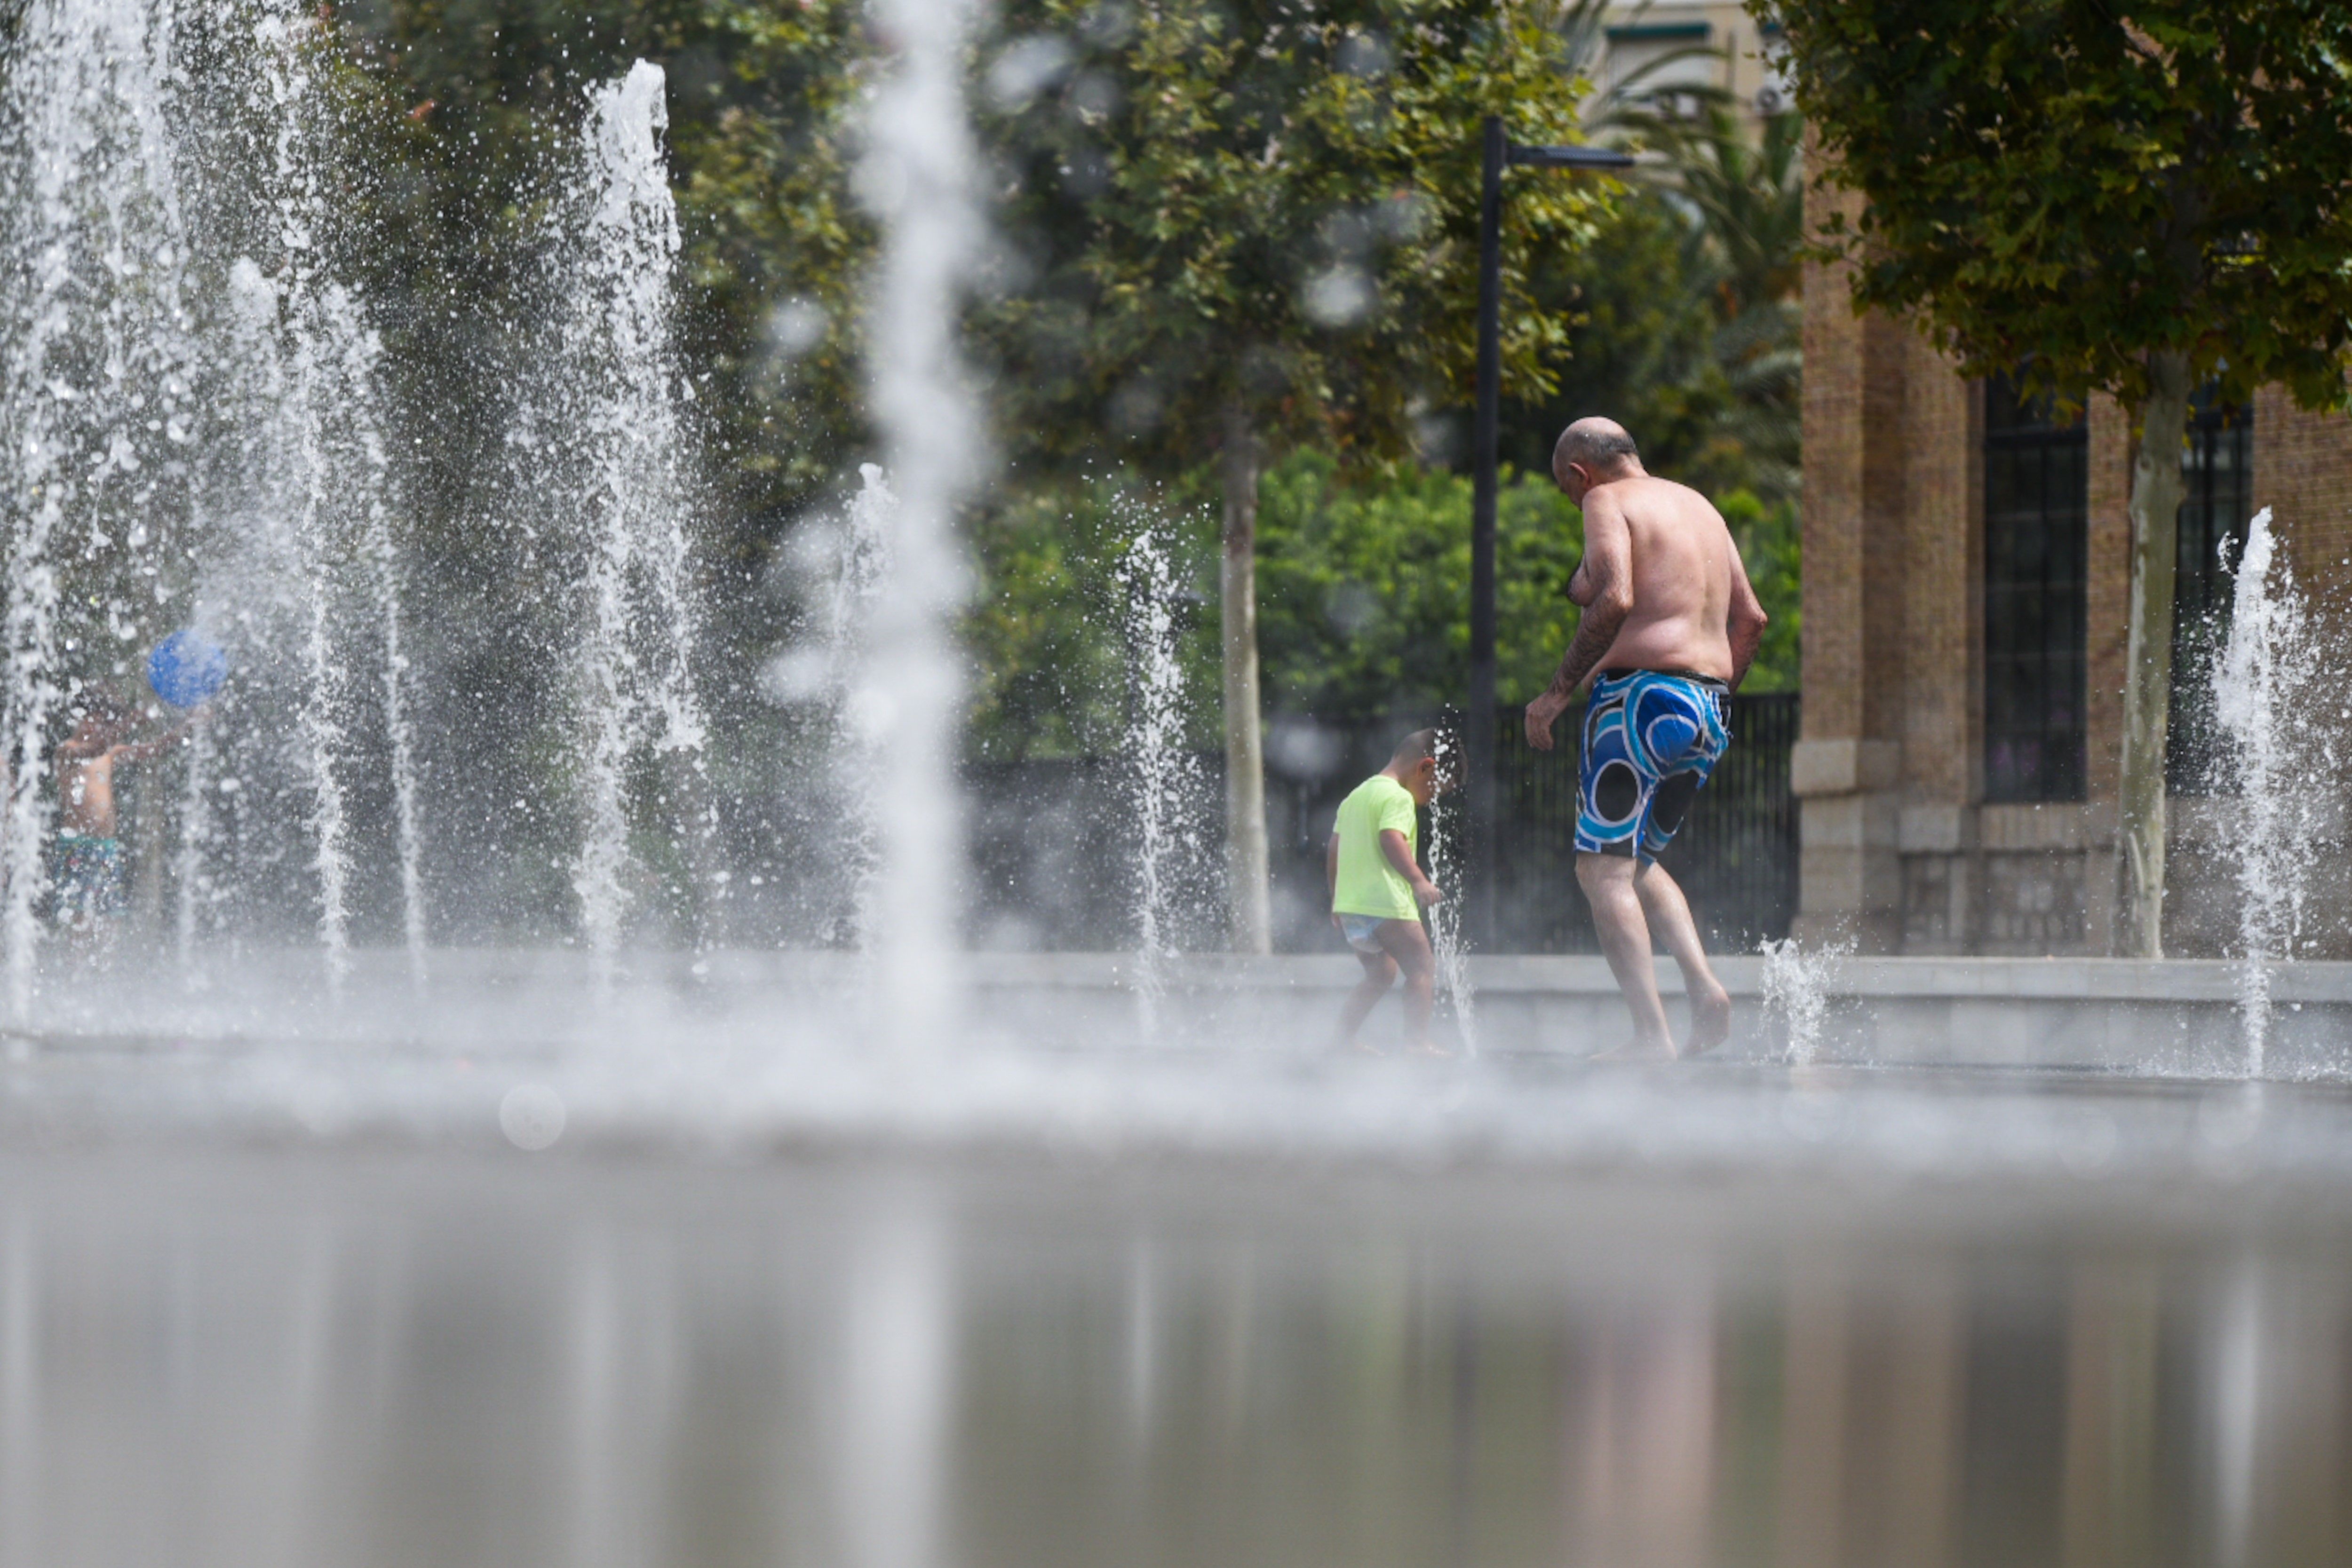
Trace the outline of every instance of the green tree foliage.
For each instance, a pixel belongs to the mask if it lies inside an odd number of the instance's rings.
[[[1586,246],[1541,259],[1529,286],[1540,307],[1571,324],[1552,369],[1559,390],[1545,397],[1507,383],[1503,448],[1507,461],[1543,471],[1559,428],[1581,413],[1609,413],[1635,433],[1652,469],[1718,495],[1747,488],[1776,503],[1795,501],[1800,487],[1801,329],[1799,277],[1802,239],[1801,124],[1792,112],[1772,117],[1753,135],[1719,105],[1707,104],[1692,119],[1621,110],[1611,121],[1625,138],[1661,155]]]
[[[2095,389],[2116,394],[2143,425],[2132,483],[2133,549],[2121,811],[2123,950],[2153,956],[2161,949],[2165,763],[2181,449],[2190,390],[2211,377],[2235,400],[2264,382],[2284,382],[2307,407],[2342,403],[2352,324],[2352,13],[2336,0],[2274,0],[2236,6],[2200,0],[1779,0],[1801,108],[1818,133],[1826,176],[1860,195],[1859,217],[1832,225],[1830,247],[1853,260],[1855,303],[1911,316],[1971,374],[2021,370],[2029,385],[2074,398]]]
[[[1470,484],[1465,476],[1402,460],[1350,481],[1327,454],[1301,453],[1267,476],[1262,521],[1264,622],[1271,706],[1343,723],[1459,702],[1466,678]],[[1497,513],[1498,691],[1504,701],[1521,701],[1544,688],[1574,626],[1565,591],[1581,554],[1581,516],[1547,478],[1516,475],[1499,490]]]
[[[1551,8],[1528,0],[1344,0],[1231,8],[1213,0],[1015,0],[1004,12],[1005,44],[986,74],[999,112],[985,127],[1008,173],[1009,273],[1028,277],[988,314],[1010,432],[1041,457],[1108,456],[1170,477],[1216,457],[1223,500],[1220,602],[1230,889],[1235,944],[1263,951],[1267,936],[1255,564],[1259,479],[1265,457],[1306,441],[1367,455],[1403,451],[1429,392],[1465,379],[1474,335],[1477,145],[1482,117],[1501,113],[1524,140],[1575,141],[1580,82],[1566,71]],[[1585,225],[1591,187],[1557,180],[1528,192],[1505,264],[1507,355],[1538,381],[1560,324],[1520,308],[1530,246],[1571,242]]]
[[[408,363],[449,366],[454,378],[479,361],[479,346],[453,339],[448,301],[499,305],[530,286],[535,209],[562,137],[580,120],[584,88],[623,73],[637,57],[662,63],[668,76],[669,143],[686,248],[688,349],[712,390],[704,408],[721,456],[723,515],[748,525],[728,553],[759,555],[781,517],[833,485],[864,431],[856,350],[856,295],[873,235],[848,192],[853,111],[865,74],[864,7],[855,0],[807,0],[789,5],[731,0],[378,0],[348,8],[369,64],[415,127],[391,187],[405,243],[386,256],[381,298],[410,302],[409,327],[422,338]]]
[[[1446,0],[1367,0],[1234,8],[1195,0],[1129,6],[1075,0],[1019,0],[1003,10],[1004,42],[987,70],[989,132],[1012,178],[1003,220],[1024,279],[987,319],[1009,397],[1008,436],[1024,454],[1085,458],[1108,455],[1171,477],[1203,462],[1223,444],[1234,408],[1270,452],[1298,441],[1383,456],[1409,449],[1416,399],[1467,383],[1473,337],[1479,122],[1500,112],[1521,140],[1576,141],[1579,82],[1565,74],[1544,6]],[[1595,209],[1592,184],[1553,179],[1517,191],[1506,260],[1506,353],[1517,372],[1546,386],[1565,323],[1531,307],[1524,281],[1535,256],[1581,242]]]
[[[1260,521],[1261,632],[1269,708],[1347,727],[1459,703],[1466,681],[1470,485],[1465,476],[1404,459],[1347,469],[1328,453],[1296,452],[1265,475]],[[993,759],[1109,754],[1123,745],[1125,668],[1114,564],[1129,540],[1148,525],[1172,541],[1193,591],[1181,653],[1195,695],[1215,689],[1213,483],[1160,487],[1131,476],[1033,487],[992,508],[973,524],[982,580],[967,631],[979,685],[971,732],[975,754]],[[1564,592],[1581,553],[1581,517],[1545,476],[1507,476],[1498,498],[1499,695],[1521,703],[1545,687],[1574,630],[1574,612]],[[1795,690],[1800,619],[1798,532],[1794,506],[1735,489],[1717,497],[1772,622],[1744,691]],[[1204,712],[1195,744],[1213,746],[1215,718]]]
[[[1325,454],[1304,451],[1267,475],[1262,518],[1261,576],[1270,706],[1343,723],[1459,702],[1466,680],[1470,481],[1463,476],[1402,460],[1351,478]],[[1497,499],[1498,696],[1520,704],[1545,689],[1574,632],[1575,615],[1565,591],[1581,556],[1581,516],[1545,475],[1507,476]],[[1721,500],[1773,622],[1746,690],[1792,689],[1796,674],[1797,564],[1794,509],[1735,490]]]
[[[1214,510],[1185,489],[1174,493],[1126,473],[1115,478],[1085,476],[1034,483],[1004,497],[972,517],[972,544],[981,579],[964,630],[975,684],[969,735],[972,754],[991,760],[1117,754],[1124,746],[1129,673],[1117,564],[1138,532],[1153,528],[1171,549],[1180,575],[1192,587],[1182,608],[1180,654],[1195,703],[1196,747],[1213,747],[1218,716],[1200,697],[1215,690],[1219,656],[1214,616]]]

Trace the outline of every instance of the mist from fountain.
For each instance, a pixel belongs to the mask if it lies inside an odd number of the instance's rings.
[[[0,954],[12,1013],[23,1019],[35,997],[54,807],[47,754],[61,716],[91,686],[133,687],[148,644],[187,624],[226,647],[234,676],[177,755],[142,772],[138,811],[161,814],[141,877],[163,879],[155,933],[195,980],[208,946],[287,927],[306,904],[331,987],[348,970],[361,876],[390,887],[411,977],[422,980],[432,932],[424,727],[408,641],[409,469],[386,432],[403,419],[362,277],[372,241],[362,145],[328,83],[330,29],[296,0],[250,0],[199,16],[152,0],[39,0],[8,44],[0,140],[1,257],[33,285],[0,305],[0,429],[27,481],[6,496],[6,824],[0,837]],[[694,578],[693,395],[670,335],[679,235],[659,138],[666,123],[661,71],[643,65],[590,92],[570,163],[551,170],[540,321],[520,327],[503,386],[519,458],[486,525],[541,540],[579,599],[543,653],[550,668],[575,672],[574,744],[548,773],[584,818],[572,865],[582,930],[605,974],[650,872],[632,863],[632,830],[657,816],[665,844],[688,862],[672,902],[708,912],[727,891],[700,757],[706,728],[692,668],[700,618]]]
[[[318,936],[331,985],[341,985],[350,963],[354,849],[352,794],[365,766],[360,735],[372,723],[384,733],[402,935],[412,975],[421,978],[428,938],[416,754],[402,625],[402,562],[393,518],[404,508],[403,478],[388,454],[381,413],[389,402],[371,305],[353,278],[355,253],[366,243],[343,197],[351,154],[322,71],[320,24],[298,6],[272,2],[241,14],[254,47],[219,51],[249,66],[251,76],[232,77],[226,110],[193,113],[183,154],[215,225],[198,243],[225,246],[230,310],[200,338],[219,439],[203,465],[194,515],[198,621],[227,631],[247,674],[243,697],[221,705],[242,718],[214,759],[235,767],[217,780],[250,800],[267,794],[278,765],[272,707],[290,709],[299,761],[295,817],[308,831]],[[182,947],[194,953],[198,891],[221,892],[236,879],[208,865],[216,853],[247,862],[254,846],[218,840],[202,806],[183,831]],[[240,169],[257,183],[248,191],[236,182]],[[207,770],[191,757],[192,782]]]
[[[899,1048],[933,1046],[943,1039],[961,992],[962,810],[954,770],[964,685],[949,623],[967,592],[967,572],[955,527],[956,510],[980,477],[983,444],[976,394],[960,354],[961,308],[986,233],[976,197],[982,172],[965,110],[963,50],[972,14],[968,0],[878,0],[875,15],[894,58],[870,105],[860,194],[883,225],[884,240],[870,317],[873,408],[886,441],[898,506],[890,510],[891,590],[868,601],[852,703],[872,737],[877,777],[877,997],[885,1037]]]
[[[776,702],[813,707],[823,737],[822,806],[803,815],[806,835],[824,863],[807,894],[816,906],[819,939],[867,952],[876,946],[877,892],[882,851],[874,804],[878,788],[876,712],[856,702],[862,644],[877,599],[889,591],[892,580],[891,540],[898,502],[881,465],[868,462],[860,466],[860,487],[834,521],[805,523],[795,534],[791,556],[810,609],[795,638],[769,665],[764,683]]]

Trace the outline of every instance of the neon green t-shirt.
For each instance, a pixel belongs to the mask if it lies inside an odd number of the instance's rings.
[[[1409,850],[1417,848],[1416,805],[1411,793],[1393,779],[1382,773],[1368,779],[1348,796],[1338,810],[1336,827],[1339,843],[1332,908],[1335,913],[1418,921],[1421,912],[1409,882],[1391,865],[1379,844],[1381,831],[1392,829],[1404,834]]]

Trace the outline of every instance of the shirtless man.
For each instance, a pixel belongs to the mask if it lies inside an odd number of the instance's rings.
[[[1584,722],[1575,842],[1578,879],[1591,904],[1605,956],[1633,1013],[1635,1039],[1624,1056],[1673,1058],[1675,1053],[1652,959],[1654,931],[1681,967],[1693,1014],[1685,1055],[1719,1044],[1727,1037],[1731,1002],[1712,972],[1683,892],[1656,862],[1727,744],[1726,700],[1748,673],[1767,622],[1726,524],[1709,501],[1689,487],[1646,475],[1631,435],[1611,420],[1591,416],[1570,424],[1555,446],[1553,477],[1583,513],[1585,554],[1569,591],[1582,612],[1580,627],[1549,688],[1526,708],[1526,737],[1538,750],[1553,747],[1552,725],[1588,675],[1597,672]]]

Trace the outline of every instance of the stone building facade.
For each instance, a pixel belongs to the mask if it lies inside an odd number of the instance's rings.
[[[2111,946],[2128,581],[2130,430],[2119,406],[2103,398],[2068,424],[2020,402],[2004,384],[1968,382],[1906,323],[1853,312],[1843,269],[1815,265],[1805,276],[1803,727],[1790,768],[1801,806],[1800,935],[1853,937],[1865,953],[2098,954]],[[2236,905],[2224,844],[2231,817],[2228,779],[2214,777],[2200,737],[2210,725],[2210,695],[2198,679],[2208,608],[2231,592],[2215,562],[2217,543],[2269,506],[2301,586],[2330,615],[2352,591],[2352,419],[2302,413],[2282,389],[2265,388],[2249,410],[2202,409],[2185,462],[2191,492],[2181,520],[2183,623],[2179,636],[2166,951],[2210,955],[2225,948]],[[1812,227],[1834,197],[1817,190],[1808,199]]]

